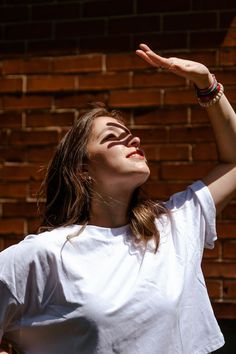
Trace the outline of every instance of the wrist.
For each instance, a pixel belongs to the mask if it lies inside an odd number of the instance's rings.
[[[210,87],[214,82],[214,78],[210,72],[208,72],[205,76],[199,79],[195,82],[194,83],[195,86],[200,90],[204,90]]]

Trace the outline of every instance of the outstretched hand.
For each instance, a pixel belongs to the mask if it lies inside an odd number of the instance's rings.
[[[200,63],[192,61],[174,57],[166,58],[161,56],[157,54],[153,51],[145,44],[139,44],[140,49],[136,50],[136,54],[151,65],[160,68],[165,69],[178,75],[188,79],[192,81],[198,88],[203,89],[209,87],[213,80],[211,75],[207,67]]]

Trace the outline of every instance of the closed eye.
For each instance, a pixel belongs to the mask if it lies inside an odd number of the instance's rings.
[[[102,139],[101,144],[105,143],[105,142],[113,140],[114,142],[114,140],[118,140],[118,137],[114,134],[111,133],[107,135]]]
[[[115,138],[115,139],[119,138],[114,134],[108,134],[103,140],[105,141],[110,140]]]
[[[110,133],[103,138],[101,142],[101,144],[102,144],[108,141],[120,141],[125,138],[127,137],[125,136],[129,135],[125,132],[122,132],[122,133],[118,135],[111,133]]]

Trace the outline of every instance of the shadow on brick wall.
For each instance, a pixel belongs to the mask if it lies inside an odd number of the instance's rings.
[[[218,1],[182,0],[178,2],[168,1],[162,2],[154,0],[128,0],[121,2],[116,0],[96,1],[89,1],[79,0],[71,2],[66,1],[54,2],[48,0],[36,1],[1,1],[0,10],[0,52],[2,57],[21,55],[45,55],[72,54],[94,52],[125,52],[135,50],[139,42],[145,42],[159,50],[188,50],[209,49],[223,47],[231,47],[236,44],[233,30],[236,7],[234,0]]]

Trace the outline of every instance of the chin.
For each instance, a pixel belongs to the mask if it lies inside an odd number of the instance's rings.
[[[138,187],[144,184],[148,179],[150,175],[150,171],[149,169],[145,171],[139,171],[138,175],[135,176],[137,176],[136,179],[133,175],[133,179],[134,183],[135,181],[137,182],[136,187]]]

